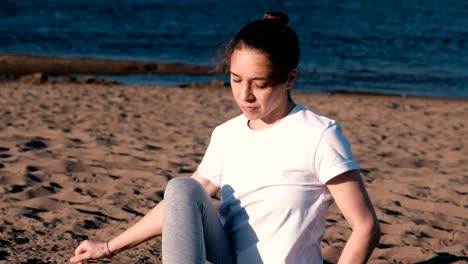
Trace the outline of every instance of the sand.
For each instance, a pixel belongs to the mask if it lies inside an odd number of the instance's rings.
[[[211,132],[215,126],[241,113],[232,101],[229,88],[219,85],[195,86],[191,88],[60,83],[46,82],[39,85],[15,81],[0,83],[0,206],[2,217],[0,221],[0,263],[65,263],[80,241],[87,238],[107,240],[126,229],[162,199],[166,184],[171,178],[191,175],[204,155]],[[468,101],[348,94],[314,94],[294,93],[293,98],[313,111],[340,121],[361,166],[364,179],[381,223],[383,236],[369,263],[464,263],[468,261],[468,200],[468,127],[465,123],[468,112]],[[327,219],[327,229],[322,245],[325,261],[335,263],[351,229],[334,205]],[[161,263],[161,239],[157,238],[120,254],[113,259],[111,263]]]

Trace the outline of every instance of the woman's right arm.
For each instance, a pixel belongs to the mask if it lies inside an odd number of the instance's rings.
[[[135,224],[119,235],[106,243],[107,242],[93,241],[86,240],[82,242],[75,251],[75,256],[69,259],[71,263],[82,263],[82,261],[96,259],[113,257],[112,256],[125,250],[133,247],[157,236],[161,235],[162,231],[163,213],[164,207],[164,203],[162,200],[153,208],[140,220]]]
[[[125,250],[136,246],[155,237],[160,236],[162,233],[164,201],[161,201],[140,220],[135,224],[119,235],[106,243],[107,242],[91,241],[87,240],[82,242],[75,251],[75,256],[69,259],[71,263],[83,263],[83,261],[88,260],[113,257],[112,256]],[[211,197],[220,189],[197,172],[195,172],[191,177],[198,181],[203,185]]]

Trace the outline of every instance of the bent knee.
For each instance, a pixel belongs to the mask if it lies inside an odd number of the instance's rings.
[[[175,177],[169,181],[166,187],[164,194],[164,199],[170,199],[187,197],[193,199],[193,198],[203,194],[203,192],[206,192],[203,187],[199,182],[192,178],[188,177]]]

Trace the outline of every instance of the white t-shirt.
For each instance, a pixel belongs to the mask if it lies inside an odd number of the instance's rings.
[[[320,244],[325,228],[326,212],[333,199],[324,185],[328,180],[344,172],[359,168],[356,161],[338,123],[330,119],[317,115],[297,104],[292,111],[278,123],[268,129],[257,131],[251,130],[248,126],[248,120],[243,114],[219,126],[214,130],[208,149],[198,169],[199,173],[221,189],[222,199],[219,210],[221,220],[230,239],[237,257],[237,262],[241,264],[278,263],[300,264],[305,263],[322,263]]]

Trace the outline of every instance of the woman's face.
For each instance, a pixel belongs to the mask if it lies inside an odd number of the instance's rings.
[[[262,122],[267,124],[271,124],[284,117],[288,112],[284,113],[289,106],[288,93],[295,81],[289,81],[282,83],[273,82],[272,69],[272,65],[268,58],[261,52],[255,49],[243,48],[234,50],[231,56],[230,67],[230,78],[233,95],[237,104],[245,116],[253,122]]]

